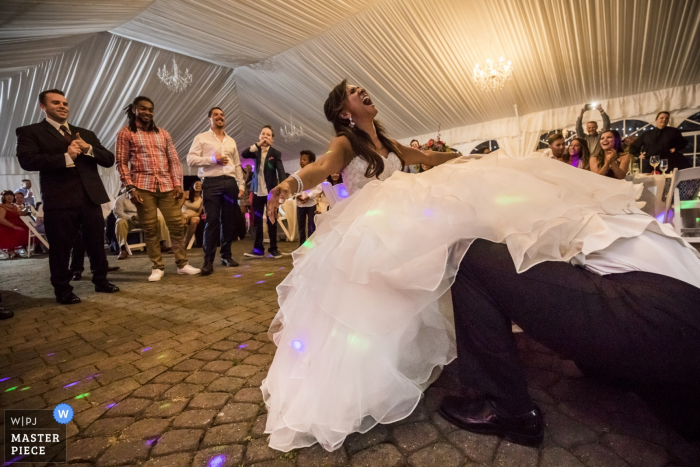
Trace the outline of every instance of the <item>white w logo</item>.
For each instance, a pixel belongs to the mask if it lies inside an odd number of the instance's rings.
[[[67,410],[59,410],[58,413],[60,418],[67,418],[69,414],[69,411]]]

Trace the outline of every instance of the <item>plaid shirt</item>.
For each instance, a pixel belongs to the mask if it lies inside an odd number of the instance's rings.
[[[123,185],[133,185],[140,189],[153,192],[158,189],[162,192],[172,191],[175,186],[182,186],[182,171],[179,159],[170,135],[166,130],[160,128],[158,133],[152,131],[148,132],[141,130],[137,121],[137,131],[132,133],[126,125],[117,133],[116,154],[116,164]]]

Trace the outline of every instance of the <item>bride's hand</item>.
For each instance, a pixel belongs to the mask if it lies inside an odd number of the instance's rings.
[[[271,190],[268,195],[267,208],[267,216],[271,223],[275,223],[278,214],[279,206],[285,202],[289,197],[291,193],[288,187],[285,186],[285,182],[283,182]]]

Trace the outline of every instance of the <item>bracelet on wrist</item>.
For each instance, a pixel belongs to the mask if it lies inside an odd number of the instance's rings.
[[[297,188],[292,195],[295,195],[303,191],[303,183],[300,177],[296,174],[291,174],[290,177],[294,179],[297,183]]]

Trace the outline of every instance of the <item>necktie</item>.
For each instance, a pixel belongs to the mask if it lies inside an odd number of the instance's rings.
[[[71,134],[68,129],[65,125],[61,125],[60,128],[61,131],[64,137],[69,144],[72,143],[73,139]]]

